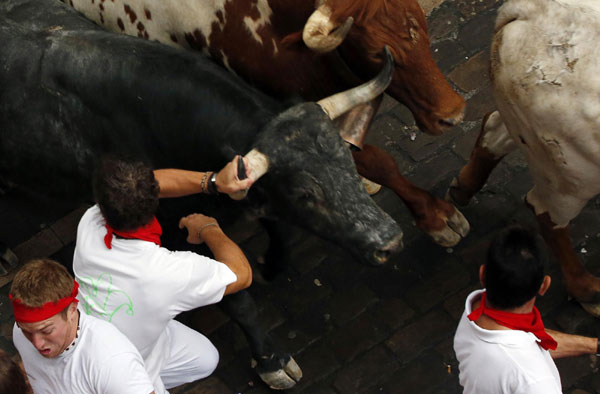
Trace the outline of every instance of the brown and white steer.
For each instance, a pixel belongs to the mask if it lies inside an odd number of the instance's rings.
[[[407,106],[412,112],[419,127],[426,132],[437,135],[460,122],[464,115],[465,102],[447,83],[431,56],[425,16],[416,0],[316,0],[273,0],[68,0],[70,4],[89,18],[110,30],[159,41],[171,45],[200,50],[263,91],[280,98],[300,95],[304,100],[314,100],[354,86],[358,79],[367,80],[381,68],[381,54],[385,45],[390,46],[396,65],[393,79],[387,93]],[[454,206],[411,184],[400,172],[392,156],[378,147],[362,144],[365,132],[381,102],[380,98],[364,106],[370,109],[358,108],[340,121],[345,139],[362,148],[353,153],[360,174],[373,181],[391,188],[402,198],[415,217],[417,225],[442,246],[452,246],[469,232],[468,222]],[[346,67],[346,72],[340,72],[340,63]]]
[[[544,237],[560,263],[568,291],[591,313],[600,316],[600,280],[586,271],[574,251],[569,236],[569,222],[576,217],[588,201],[600,193],[600,64],[600,24],[600,2],[593,0],[509,0],[500,8],[493,42],[491,67],[496,101],[498,110],[485,118],[481,134],[469,161],[451,187],[449,194],[457,203],[466,203],[482,187],[490,172],[505,155],[518,147],[525,154],[535,186],[527,195],[527,201],[534,209]]]

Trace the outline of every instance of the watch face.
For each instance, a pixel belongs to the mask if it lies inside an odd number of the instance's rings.
[[[216,183],[217,172],[213,172],[210,178],[210,183],[209,181],[210,188],[210,192],[213,194],[217,194],[218,192],[217,186]]]

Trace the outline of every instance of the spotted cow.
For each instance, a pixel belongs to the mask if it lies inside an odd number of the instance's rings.
[[[382,49],[387,45],[391,49],[396,65],[392,82],[386,92],[407,106],[413,114],[417,124],[423,131],[439,135],[462,120],[466,103],[447,83],[431,56],[425,16],[416,0],[287,0],[63,0],[100,25],[110,30],[204,52],[247,81],[273,96],[284,98],[298,95],[307,100],[314,100],[347,88],[374,75],[380,67]],[[390,188],[401,197],[415,218],[417,225],[442,246],[453,246],[469,232],[468,222],[454,206],[413,185],[403,177],[392,156],[378,147],[363,143],[364,135],[380,103],[380,98],[340,118],[344,138],[358,148],[353,154],[359,173],[366,178]]]
[[[486,116],[481,133],[468,163],[453,182],[449,195],[457,203],[465,204],[482,187],[491,171],[504,156],[518,148],[527,159],[535,187],[527,193],[527,201],[535,212],[544,238],[560,263],[568,292],[593,314],[600,316],[600,280],[589,273],[582,265],[572,247],[569,234],[569,222],[576,217],[588,201],[600,193],[600,94],[599,64],[600,50],[597,43],[600,38],[600,3],[592,0],[509,0],[501,7],[498,14],[492,48],[491,66],[494,90],[498,111]]]

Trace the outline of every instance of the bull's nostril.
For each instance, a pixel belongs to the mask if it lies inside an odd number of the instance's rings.
[[[392,253],[391,251],[387,250],[379,250],[374,253],[374,256],[377,261],[377,262],[382,264],[386,262],[389,258]]]
[[[441,118],[438,122],[441,126],[446,127],[452,127],[458,125],[463,120],[464,116],[464,110],[454,116],[450,116],[446,118],[442,119]]]
[[[449,118],[445,119],[441,119],[439,120],[439,124],[444,127],[452,127],[460,123],[461,120],[459,120],[455,118]]]
[[[403,236],[402,231],[396,235],[382,247],[374,251],[371,260],[373,265],[377,265],[384,264],[390,257],[392,255],[403,248],[403,244],[402,240]]]

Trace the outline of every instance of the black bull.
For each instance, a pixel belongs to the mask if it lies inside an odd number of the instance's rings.
[[[62,4],[49,0],[4,0],[0,5],[0,179],[46,194],[84,200],[91,200],[90,176],[95,158],[104,153],[124,154],[147,161],[155,168],[180,168],[194,170],[219,169],[236,154],[256,149],[268,157],[269,171],[252,187],[244,204],[255,212],[298,225],[345,248],[363,261],[379,263],[400,246],[401,232],[397,224],[374,203],[363,189],[350,153],[329,119],[316,103],[303,103],[289,109],[256,91],[200,55],[129,37],[107,33]],[[252,302],[244,295],[238,295],[234,309],[248,334],[254,355],[265,373],[281,373],[282,366],[256,325],[254,313],[239,307]],[[269,384],[280,385],[276,376]]]

